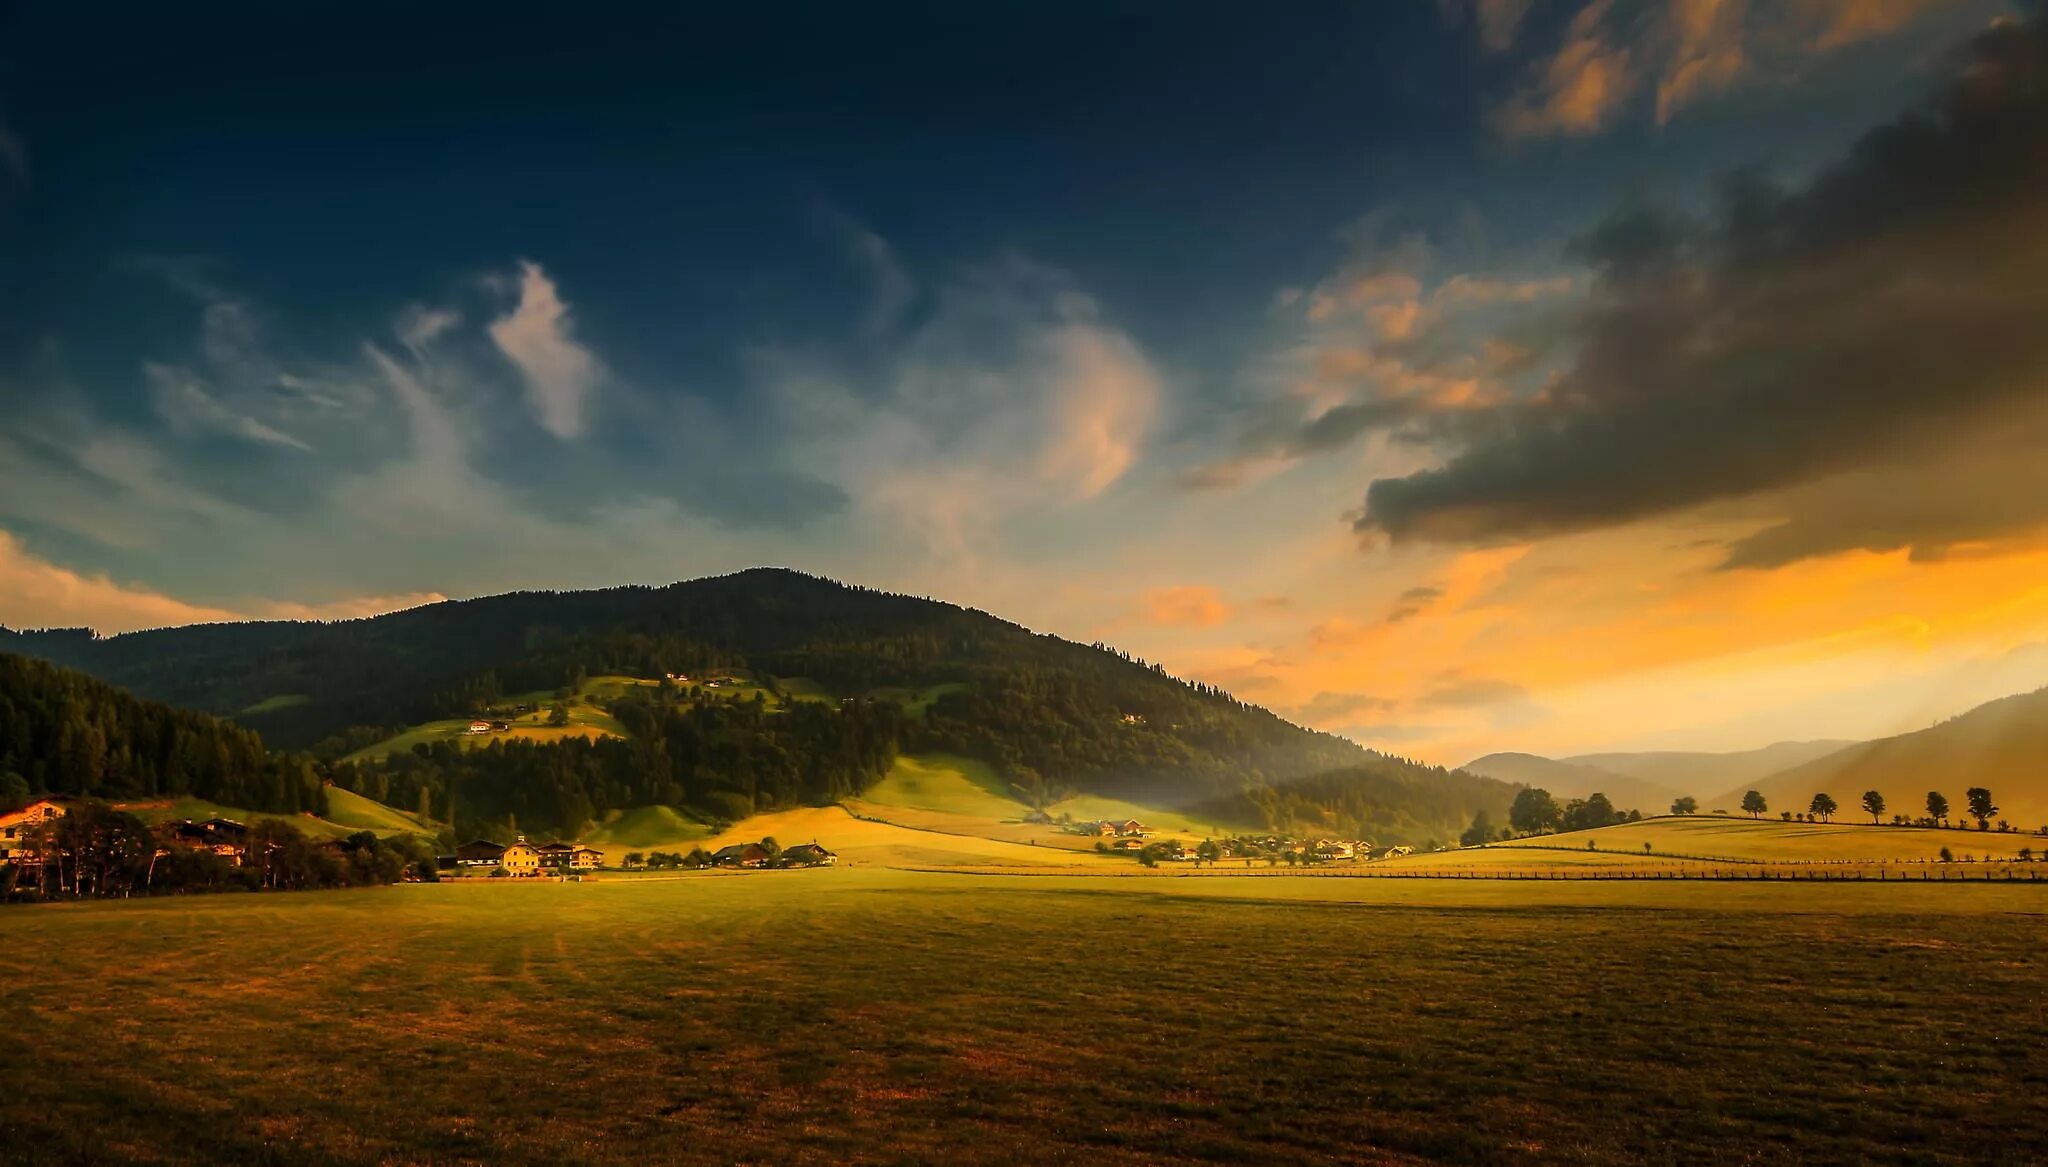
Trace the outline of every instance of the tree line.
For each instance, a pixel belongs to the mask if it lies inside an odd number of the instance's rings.
[[[207,848],[181,845],[169,825],[153,827],[134,814],[118,810],[95,798],[72,802],[67,813],[26,828],[18,842],[25,861],[0,865],[0,901],[23,898],[101,898],[225,891],[300,890],[395,883],[405,877],[438,879],[433,852],[410,836],[383,840],[367,830],[329,844],[316,843],[289,821],[264,818],[248,826],[240,863]]]

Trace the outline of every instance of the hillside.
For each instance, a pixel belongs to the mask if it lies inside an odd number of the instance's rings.
[[[1605,794],[1616,807],[1624,811],[1634,809],[1650,815],[1665,812],[1683,791],[1592,765],[1522,753],[1493,753],[1467,763],[1460,768],[1470,773],[1547,790],[1558,799],[1587,798],[1595,792]]]
[[[1667,751],[1595,753],[1562,758],[1565,763],[1589,766],[1627,776],[1704,800],[1717,792],[1797,766],[1857,743],[1845,740],[1784,741],[1754,750],[1726,752]],[[1714,809],[1710,806],[1702,801],[1702,810]]]
[[[207,625],[98,638],[82,630],[5,634],[15,647],[89,672],[149,697],[237,719],[276,742],[336,760],[336,783],[399,807],[453,808],[460,824],[570,827],[641,806],[671,806],[712,821],[853,797],[885,777],[899,754],[947,754],[987,765],[1003,793],[1043,805],[1082,795],[1200,813],[1205,820],[1312,824],[1426,840],[1454,837],[1479,809],[1501,818],[1513,791],[1504,784],[1376,754],[1099,646],[1079,645],[953,605],[848,586],[784,570],[764,569],[661,587],[509,595],[437,604],[365,620]],[[448,724],[524,698],[592,704],[603,731],[552,742],[524,732],[481,743],[458,740]],[[622,680],[615,690],[593,695],[591,678]],[[713,692],[704,677],[738,678]]]
[[[1951,819],[1965,817],[1964,790],[1975,785],[1990,788],[2001,816],[2025,831],[2048,823],[2048,688],[1993,701],[1925,730],[1848,746],[1822,757],[1723,791],[1711,805],[1736,808],[1747,788],[1763,792],[1773,813],[1784,810],[1804,811],[1815,793],[1826,792],[1841,806],[1840,818],[1858,818],[1863,791],[1875,789],[1887,799],[1886,817],[1899,812],[1915,818],[1925,815],[1925,796],[1930,790],[1943,792],[1951,804]]]
[[[256,733],[209,716],[142,699],[86,675],[26,657],[0,653],[0,779],[19,778],[29,792],[90,795],[111,800],[195,799],[253,810],[291,814],[321,806],[320,780],[306,761],[274,757]]]

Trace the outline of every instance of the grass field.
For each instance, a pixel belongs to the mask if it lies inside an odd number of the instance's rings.
[[[1488,851],[1525,847],[1548,848],[1582,848],[1592,841],[1600,850],[1641,854],[1648,843],[1652,852],[1776,863],[1827,861],[1932,861],[1943,847],[1948,847],[1955,857],[2010,859],[2023,847],[2038,855],[2048,848],[2048,839],[2013,833],[1923,829],[1850,823],[1812,824],[1713,816],[1665,816],[1596,830],[1535,837],[1497,844]]]
[[[847,869],[505,887],[503,882],[37,907],[0,912],[0,1018],[18,1055],[0,1064],[0,1156],[24,1163],[1267,1163],[2037,1163],[2048,1159],[2048,984],[2038,949],[2048,891],[2029,886],[1502,884],[1298,878],[986,877]]]
[[[242,709],[239,715],[244,716],[252,715],[305,705],[311,700],[306,694],[282,694],[272,696]]]

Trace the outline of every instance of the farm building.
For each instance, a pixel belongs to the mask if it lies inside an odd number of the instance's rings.
[[[491,723],[484,720],[472,720],[466,732],[471,735],[481,735],[491,731]]]
[[[536,848],[539,858],[539,866],[545,869],[566,869],[576,848],[570,844],[557,841],[544,844]]]
[[[604,851],[585,845],[578,845],[573,848],[569,857],[568,866],[571,870],[583,871],[594,870],[602,866],[604,861]]]
[[[520,834],[512,845],[506,847],[500,858],[499,866],[509,874],[516,876],[531,876],[540,874],[541,864],[540,850],[528,843],[524,836]]]
[[[750,842],[730,845],[721,848],[712,855],[711,863],[715,866],[726,866],[754,868],[764,866],[770,857],[768,851],[759,844]]]
[[[829,866],[836,864],[836,853],[829,851],[814,841],[788,848],[783,854],[784,861],[792,865]]]
[[[482,867],[486,868],[499,866],[507,847],[487,840],[474,840],[458,846],[456,854],[456,865],[463,867]]]

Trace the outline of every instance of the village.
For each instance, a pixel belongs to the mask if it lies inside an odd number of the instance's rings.
[[[1186,862],[1197,866],[1241,859],[1248,866],[1261,859],[1270,865],[1300,865],[1357,862],[1403,857],[1414,852],[1411,846],[1395,845],[1380,849],[1370,840],[1343,840],[1332,838],[1301,839],[1277,834],[1232,836],[1206,839],[1192,845],[1177,838],[1157,839],[1151,827],[1135,819],[1103,820],[1061,824],[1066,832],[1095,838],[1097,852],[1132,855],[1147,867],[1162,862]],[[1041,809],[1026,817],[1025,821],[1051,824],[1055,821]]]
[[[712,851],[628,853],[608,864],[606,850],[583,842],[532,843],[522,833],[508,845],[481,838],[460,845],[450,854],[432,854],[424,845],[413,843],[403,866],[383,882],[426,882],[469,877],[580,881],[607,870],[810,868],[836,866],[839,855],[814,841],[783,848],[771,838],[722,846]],[[268,866],[267,858],[286,844],[271,827],[283,827],[286,838],[303,843],[313,854],[344,866],[361,851],[393,848],[368,831],[320,840],[302,840],[286,820],[266,818],[253,825],[222,816],[201,820],[173,819],[146,825],[146,835],[133,841],[151,876],[141,886],[150,887],[164,861],[196,858],[228,871]],[[63,822],[89,800],[50,794],[0,814],[0,869],[11,873],[13,888],[40,887],[46,866],[59,868],[74,850],[64,837]]]

